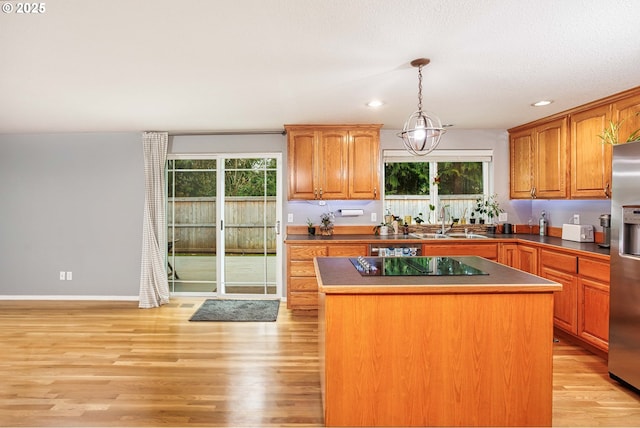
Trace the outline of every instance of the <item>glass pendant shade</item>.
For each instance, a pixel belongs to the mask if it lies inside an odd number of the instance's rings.
[[[422,156],[431,152],[438,146],[441,137],[446,131],[442,126],[440,119],[434,114],[422,111],[422,67],[431,61],[425,58],[420,58],[411,62],[411,66],[418,67],[419,86],[418,89],[418,110],[411,115],[405,123],[402,131],[397,135],[402,138],[406,150],[412,154],[418,156]]]

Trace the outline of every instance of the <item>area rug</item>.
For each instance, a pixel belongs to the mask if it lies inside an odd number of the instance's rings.
[[[207,299],[197,311],[193,315],[189,321],[213,321],[270,322],[276,321],[280,304],[279,300],[246,300],[224,299]]]

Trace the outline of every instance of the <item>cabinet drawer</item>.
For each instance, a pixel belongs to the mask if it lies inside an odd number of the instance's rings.
[[[290,291],[288,294],[288,307],[292,308],[301,309],[317,309],[318,305],[318,292],[294,291]]]
[[[317,279],[314,277],[292,277],[289,281],[288,286],[290,291],[310,291],[317,292],[318,288]]]
[[[607,263],[589,259],[581,258],[578,261],[578,271],[581,276],[587,277],[605,282],[608,285],[610,281],[610,265]]]
[[[349,257],[352,256],[366,256],[368,250],[367,245],[333,245],[328,247],[328,255],[331,256]]]
[[[540,256],[540,260],[541,266],[548,267],[552,268],[556,270],[568,273],[577,273],[577,256],[560,253],[546,250],[542,250]]]
[[[299,277],[315,277],[315,270],[313,260],[302,260],[304,261],[296,260],[291,260],[289,268],[289,275],[292,277],[298,276]]]
[[[288,248],[289,256],[290,260],[311,260],[317,256],[327,256],[327,246],[291,246]]]
[[[422,253],[425,256],[473,256],[477,256],[492,260],[497,260],[498,256],[498,244],[467,244],[441,245],[423,244]]]

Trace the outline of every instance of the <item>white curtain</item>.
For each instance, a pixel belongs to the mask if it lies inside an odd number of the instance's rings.
[[[158,132],[145,132],[142,137],[144,157],[145,189],[145,199],[143,229],[143,236],[139,308],[153,308],[169,302],[169,289],[166,266],[167,236],[165,194],[166,190],[165,175],[165,164],[167,156],[168,133]]]

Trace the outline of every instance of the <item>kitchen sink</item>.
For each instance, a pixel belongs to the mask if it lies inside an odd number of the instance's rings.
[[[489,238],[485,235],[469,233],[470,234],[460,233],[452,233],[447,235],[452,238],[478,239],[487,239]]]
[[[444,235],[436,233],[410,233],[410,236],[415,237],[421,239],[448,239],[452,237],[449,235]]]

